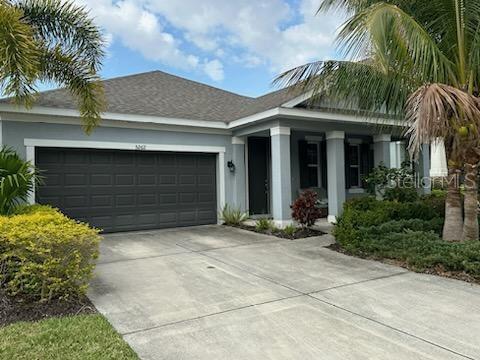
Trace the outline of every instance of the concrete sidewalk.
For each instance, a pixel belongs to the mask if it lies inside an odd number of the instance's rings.
[[[291,241],[220,226],[205,226],[192,228],[108,235],[102,246],[100,259],[89,295],[93,302],[143,359],[342,359],[480,359],[480,287],[458,281],[408,272],[401,268],[345,256],[325,248],[333,239],[329,236]]]

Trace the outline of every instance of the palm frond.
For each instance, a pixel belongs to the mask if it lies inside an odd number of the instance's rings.
[[[274,80],[274,86],[290,87],[299,87],[305,92],[312,91],[312,105],[315,105],[315,101],[322,96],[340,100],[346,108],[369,112],[372,116],[380,112],[397,116],[402,115],[405,103],[410,93],[418,86],[412,81],[412,77],[407,74],[402,74],[394,69],[385,69],[374,62],[373,58],[361,62],[337,61],[315,62],[298,67],[283,73]]]
[[[347,22],[339,33],[338,42],[345,55],[354,59],[366,57],[373,53],[388,67],[398,67],[415,71],[415,77],[426,82],[434,82],[451,83],[457,81],[455,74],[455,64],[442,53],[434,39],[416,19],[393,4],[378,2],[368,8],[353,15]]]
[[[34,32],[32,27],[22,21],[23,13],[19,10],[11,7],[4,3],[0,3],[0,90],[7,95],[14,96],[18,102],[25,102],[28,106],[32,103],[35,90],[34,82],[38,74],[38,58],[39,50],[37,44],[32,40]]]
[[[468,76],[469,84],[469,89],[470,93],[474,93],[478,96],[480,92],[480,20],[478,21],[476,33],[472,37],[469,44],[468,63],[468,69],[469,73]]]
[[[36,168],[29,162],[24,160],[10,148],[4,147],[0,149],[0,214],[4,215],[12,213],[18,205],[27,201],[29,194],[34,190],[35,186],[42,182],[42,178]]]
[[[93,71],[98,71],[104,54],[103,48],[105,44],[101,34],[98,28],[93,22],[85,8],[77,5],[73,1],[45,0],[20,0],[14,5],[23,12],[25,22],[34,25],[36,34],[38,40],[44,43],[44,46],[54,48],[61,47],[63,52],[76,55],[79,59],[90,64]]]
[[[90,69],[89,64],[83,62],[71,55],[62,53],[60,47],[52,50],[48,49],[44,49],[41,59],[41,68],[43,76],[67,87],[68,89],[77,100],[80,115],[83,120],[85,130],[88,135],[101,121],[101,113],[106,110],[106,105],[103,86],[98,75]]]
[[[406,107],[408,110],[406,116],[408,127],[406,134],[409,138],[409,143],[408,147],[412,157],[416,157],[420,151],[422,144],[431,143],[438,138],[444,139],[454,147],[453,151],[458,151],[463,141],[470,141],[478,137],[478,129],[480,129],[480,108],[478,99],[464,91],[448,85],[442,84],[431,84],[420,87],[416,92],[414,92],[408,100]],[[464,134],[460,129],[465,128]]]
[[[379,2],[378,0],[322,0],[317,12],[335,11],[337,10],[344,11],[351,13],[357,13],[365,10],[366,9]],[[399,0],[395,1],[389,0],[385,0],[384,3],[391,3],[395,5],[400,5],[406,2],[405,0]]]

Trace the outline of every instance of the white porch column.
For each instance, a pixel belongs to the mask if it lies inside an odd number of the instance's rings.
[[[292,202],[291,177],[290,148],[290,128],[278,126],[270,129],[271,141],[271,169],[272,187],[271,191],[272,201],[272,210],[273,219],[277,227],[283,227],[291,223],[291,211],[290,206]]]
[[[376,135],[373,137],[374,145],[374,162],[375,168],[382,163],[389,168],[391,167],[390,151],[391,135],[389,134],[382,134],[380,135]]]
[[[334,223],[343,210],[343,205],[346,199],[345,163],[345,143],[344,145],[345,133],[342,131],[332,131],[326,133],[327,147],[327,167],[328,189],[328,221]]]
[[[232,137],[232,161],[235,167],[235,171],[230,173],[233,178],[232,180],[233,186],[233,194],[232,198],[234,207],[239,209],[243,212],[246,211],[246,177],[245,154],[245,139],[242,137]]]
[[[406,160],[406,145],[405,141],[395,141],[390,144],[390,166],[393,168],[401,168],[402,162],[403,164]]]

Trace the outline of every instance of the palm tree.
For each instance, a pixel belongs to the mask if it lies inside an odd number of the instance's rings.
[[[383,112],[393,116],[405,119],[408,126],[409,149],[413,157],[417,157],[423,144],[430,144],[437,138],[445,139],[449,168],[449,184],[446,203],[446,217],[443,238],[450,241],[478,239],[477,198],[477,165],[479,161],[480,137],[480,108],[478,96],[480,88],[480,2],[476,0],[436,0],[422,1],[400,0],[323,0],[318,11],[340,10],[347,13],[349,17],[339,32],[337,41],[347,61],[315,62],[298,67],[282,74],[274,81],[278,84],[289,86],[300,86],[313,92],[314,99],[323,96],[345,100],[347,106],[356,106],[373,114]],[[465,222],[463,222],[460,192],[457,177],[464,169],[471,180],[465,194]]]
[[[104,43],[100,31],[93,23],[85,9],[76,5],[71,1],[49,0],[0,0],[0,92],[13,97],[15,102],[31,106],[35,98],[37,81],[53,82],[66,87],[78,102],[78,107],[86,132],[90,133],[100,120],[100,116],[105,107],[103,91],[98,74],[101,64]]]
[[[14,212],[18,205],[26,202],[30,194],[36,185],[41,182],[41,177],[35,167],[29,162],[24,160],[16,153],[11,149],[4,147],[0,149],[0,215],[8,215]]]

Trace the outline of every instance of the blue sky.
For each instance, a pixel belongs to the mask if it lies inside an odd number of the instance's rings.
[[[320,0],[102,0],[75,0],[89,9],[97,24],[102,28],[109,45],[102,73],[103,77],[108,78],[153,70],[160,70],[249,96],[259,96],[271,90],[271,81],[279,72],[307,62],[335,57],[333,42],[335,32],[342,20],[339,14],[322,14],[314,16]]]

